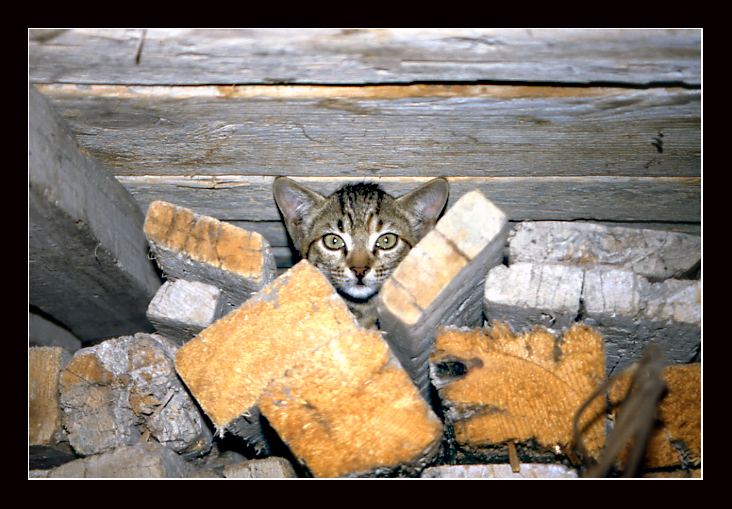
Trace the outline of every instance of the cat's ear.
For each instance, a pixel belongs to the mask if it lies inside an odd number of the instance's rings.
[[[277,177],[274,182],[273,186],[274,198],[284,217],[287,229],[296,247],[300,249],[301,242],[304,237],[304,221],[313,211],[317,207],[322,204],[325,198],[316,192],[286,177]]]
[[[449,192],[449,186],[448,182],[445,178],[439,177],[428,182],[411,192],[397,199],[400,206],[408,210],[415,219],[417,224],[412,225],[420,239],[434,226],[447,201]]]

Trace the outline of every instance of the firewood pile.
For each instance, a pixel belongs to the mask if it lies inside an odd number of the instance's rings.
[[[167,279],[150,302],[147,315],[157,332],[115,337],[71,353],[62,347],[33,347],[29,353],[31,477],[573,477],[587,475],[700,476],[701,461],[700,374],[701,317],[700,242],[697,236],[673,232],[569,222],[509,223],[504,213],[476,190],[456,202],[385,283],[378,297],[380,330],[361,329],[340,297],[320,272],[305,260],[278,276],[269,244],[263,236],[165,202],[151,203],[143,227],[154,258]],[[651,344],[655,350],[656,396],[642,392],[640,361]],[[638,456],[637,467],[630,472],[630,460]]]

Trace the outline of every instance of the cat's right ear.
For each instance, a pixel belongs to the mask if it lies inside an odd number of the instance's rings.
[[[287,229],[296,247],[300,250],[302,241],[304,237],[304,224],[305,220],[313,211],[316,208],[324,202],[325,198],[316,192],[286,177],[277,177],[274,182],[273,187],[274,197],[277,204],[284,217]]]

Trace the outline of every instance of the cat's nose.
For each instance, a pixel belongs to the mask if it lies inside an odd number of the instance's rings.
[[[358,277],[356,278],[362,279],[367,274],[370,269],[370,267],[364,266],[358,266],[354,267],[350,267],[351,271]]]

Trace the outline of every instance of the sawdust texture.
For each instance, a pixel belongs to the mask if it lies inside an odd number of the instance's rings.
[[[208,216],[199,215],[188,209],[162,201],[154,201],[149,206],[144,226],[144,231],[148,239],[157,244],[170,250],[180,252],[191,259],[251,278],[260,278],[264,271],[266,242],[260,234],[242,229]]]
[[[444,404],[449,408],[447,416],[453,420],[456,440],[459,445],[476,447],[499,444],[509,441],[535,441],[545,448],[566,447],[572,441],[572,421],[576,411],[603,379],[605,367],[602,337],[590,327],[578,324],[568,330],[560,341],[545,329],[539,327],[517,337],[506,324],[494,321],[492,328],[467,330],[443,329],[436,339],[435,348],[430,360],[433,368],[458,363],[465,367],[453,372],[453,378],[440,383],[439,394]],[[604,442],[603,399],[598,397],[583,415],[581,423],[585,445],[591,454],[597,455]]]
[[[306,261],[301,261],[236,309],[214,323],[178,350],[176,357],[176,369],[202,407],[218,428],[224,427],[252,407],[263,390],[271,380],[284,374],[286,370],[308,357],[313,350],[336,338],[353,336],[359,329],[344,301],[340,298],[322,273]]]
[[[259,403],[260,409],[297,457],[318,477],[334,477],[364,473],[379,468],[393,467],[418,461],[437,445],[441,436],[441,423],[422,398],[404,370],[392,357],[388,347],[378,331],[362,330],[338,337],[309,356],[307,360],[268,387]]]
[[[657,424],[649,440],[643,464],[644,468],[656,468],[680,466],[698,466],[701,461],[701,363],[694,363],[685,365],[673,365],[663,368],[663,378],[667,387],[667,392],[660,402],[658,409]],[[610,401],[614,406],[613,415],[621,408],[616,405],[626,397],[631,375],[623,375],[613,386],[609,394]],[[619,457],[620,464],[624,462],[628,448]]]

